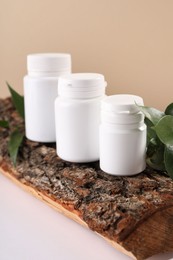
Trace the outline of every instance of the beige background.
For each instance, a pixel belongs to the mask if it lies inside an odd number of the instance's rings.
[[[122,93],[130,93],[141,95],[144,99],[146,105],[153,106],[162,109],[173,100],[173,0],[57,0],[0,0],[0,97],[8,96],[8,92],[5,83],[6,80],[17,90],[21,93],[23,92],[23,77],[26,73],[26,56],[28,53],[45,52],[68,52],[72,54],[73,68],[73,72],[96,72],[103,73],[108,83],[107,94]]]

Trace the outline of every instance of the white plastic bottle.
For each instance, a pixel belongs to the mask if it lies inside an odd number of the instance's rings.
[[[100,100],[105,97],[105,88],[107,84],[105,81],[104,76],[100,74],[90,73],[76,73],[66,76],[60,77],[58,87],[58,96],[55,103],[56,132],[57,153],[59,157],[65,160],[72,162],[78,162],[78,163],[95,161],[99,159],[99,135],[100,113]]]
[[[139,173],[144,170],[146,166],[145,162],[146,150],[146,126],[144,123],[144,116],[139,110],[135,103],[143,106],[143,101],[140,97],[132,95],[114,95],[105,98],[101,103],[101,114],[100,137],[100,166],[102,170],[109,174],[116,175],[133,175]]]
[[[54,102],[57,96],[57,90],[58,80],[59,76],[65,75],[71,73],[71,58],[70,54],[58,53],[42,53],[40,54],[32,54],[27,56],[27,63],[28,75],[24,77],[24,89],[25,111],[25,121],[26,137],[32,141],[45,142],[55,142],[55,123],[54,106]]]

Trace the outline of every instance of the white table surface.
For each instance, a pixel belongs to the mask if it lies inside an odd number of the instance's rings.
[[[18,187],[0,173],[0,260],[90,260],[127,260],[131,258],[119,252],[110,245],[95,233],[83,227],[57,212],[25,191]],[[148,259],[152,260],[164,260],[173,259],[173,253],[154,256]]]

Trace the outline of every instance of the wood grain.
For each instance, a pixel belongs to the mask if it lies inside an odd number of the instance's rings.
[[[17,126],[22,132],[24,129],[24,125],[22,121],[15,111],[10,99],[0,100],[0,120],[8,120],[10,124],[10,129],[6,129],[0,128],[0,171],[18,185],[55,209],[82,225],[91,229],[96,232],[115,247],[117,249],[135,259],[142,260],[157,253],[173,251],[173,181],[166,174],[157,172],[148,168],[139,175],[131,177],[117,177],[108,175],[100,170],[98,162],[87,164],[77,164],[66,162],[57,157],[55,148],[55,144],[41,144],[24,139],[23,145],[20,149],[16,168],[13,167],[8,154],[7,144],[9,139],[10,132],[14,130]]]

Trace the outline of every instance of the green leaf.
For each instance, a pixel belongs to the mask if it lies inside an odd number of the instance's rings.
[[[172,103],[168,105],[165,111],[165,114],[168,115],[172,115],[173,117],[173,103]]]
[[[157,109],[144,106],[138,106],[138,107],[140,110],[145,116],[145,117],[153,123],[153,125],[156,125],[159,121],[165,114],[165,113],[158,110]]]
[[[20,116],[24,119],[24,97],[17,93],[8,83],[7,81],[7,85],[11,94],[13,103]]]
[[[164,159],[165,165],[166,170],[171,178],[173,179],[173,146],[169,146],[171,147],[165,147]]]
[[[9,125],[8,121],[2,120],[0,120],[0,127],[7,128],[9,127]]]
[[[156,133],[158,137],[161,141],[163,143],[167,146],[173,146],[173,116],[169,115],[167,115],[160,119],[160,120],[155,127]]]
[[[154,129],[153,128],[154,125],[153,124],[148,118],[145,118],[145,123],[147,126],[147,146],[149,144],[150,140],[156,137],[156,133]]]
[[[165,149],[163,144],[161,142],[159,145],[155,145],[153,144],[152,150],[153,148],[152,154],[151,156],[147,158],[147,164],[152,168],[156,170],[164,171],[165,170],[164,159],[164,149]],[[147,154],[149,154],[148,151]]]
[[[156,140],[155,138],[152,138],[149,142],[147,146],[147,157],[152,157],[153,155],[157,149],[157,145]]]
[[[14,165],[16,166],[16,161],[19,149],[20,146],[23,140],[24,134],[20,132],[19,131],[18,129],[16,130],[10,135],[10,139],[8,143],[8,149],[10,156],[11,159]]]
[[[152,169],[160,171],[165,171],[165,166],[163,162],[157,163],[153,162],[151,158],[147,158],[146,162],[148,166],[150,166]]]

